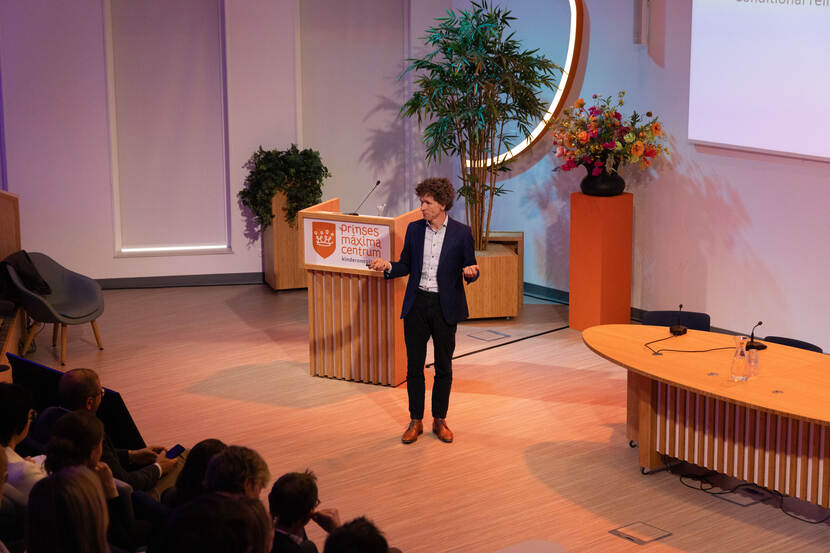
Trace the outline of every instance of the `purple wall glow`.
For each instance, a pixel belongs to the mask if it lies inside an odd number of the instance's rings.
[[[626,107],[657,112],[671,138],[672,158],[645,172],[627,170],[625,176],[635,199],[633,306],[645,309],[670,308],[682,302],[691,310],[709,311],[715,326],[737,330],[748,329],[753,321],[764,320],[763,333],[795,336],[830,348],[830,339],[820,322],[830,303],[822,287],[830,278],[830,261],[824,253],[822,238],[830,233],[830,221],[824,212],[829,199],[830,164],[694,146],[687,139],[691,24],[691,0],[653,0],[649,45],[633,45],[634,3],[615,0],[585,0],[588,23],[585,78],[578,95],[609,94],[626,89]],[[113,258],[113,217],[108,132],[103,14],[99,0],[78,0],[70,8],[54,0],[36,0],[25,3],[0,3],[0,62],[8,188],[21,196],[24,246],[54,254],[71,267],[98,277],[244,272],[260,270],[260,247],[244,238],[245,220],[234,202],[231,210],[233,254],[132,259]],[[231,194],[235,194],[246,175],[242,165],[258,145],[283,148],[298,139],[295,28],[298,23],[295,2],[264,3],[254,0],[225,2],[227,73],[228,142]],[[530,283],[568,290],[569,194],[577,189],[581,174],[553,172],[555,161],[542,145],[505,183],[513,192],[497,201],[494,228],[526,231],[525,279]],[[423,31],[446,7],[467,5],[460,1],[408,2],[401,34],[409,41],[400,51],[417,53]],[[402,145],[411,152],[405,186],[410,191],[420,171],[448,170],[424,166],[417,128],[410,136]],[[357,204],[366,192],[351,187],[336,191],[345,206]],[[531,44],[553,40],[551,36],[519,36]],[[326,106],[302,105],[302,114],[323,110]],[[353,129],[331,128],[332,134],[349,136]],[[345,141],[342,159],[355,147]],[[335,41],[321,47],[334,50],[343,46]],[[528,0],[543,8],[549,0]],[[824,136],[804,136],[803,140],[824,140]],[[359,89],[361,82],[349,82],[349,89]],[[366,98],[378,92],[367,88]]]
[[[658,113],[670,137],[672,157],[647,171],[625,170],[628,187],[635,197],[634,250],[632,305],[644,309],[666,309],[682,303],[690,310],[708,311],[716,327],[748,331],[754,322],[764,320],[762,333],[799,337],[830,349],[830,337],[821,323],[830,301],[823,289],[830,276],[830,260],[823,252],[823,239],[830,231],[830,221],[822,211],[830,199],[830,163],[811,161],[693,146],[687,139],[691,21],[691,1],[652,0],[650,43],[641,47],[632,43],[633,11],[631,3],[612,0],[586,0],[589,40],[585,78],[580,95],[609,94],[626,89],[626,108]],[[516,192],[504,197],[498,207],[498,228],[524,228],[529,253],[525,260],[525,280],[562,290],[568,290],[569,193],[577,190],[582,173],[552,173],[555,161],[550,154],[520,174],[514,173],[507,185]],[[801,140],[825,140],[824,136],[806,135]]]
[[[224,3],[227,67],[228,150],[230,181],[232,254],[129,258],[115,258],[113,197],[108,110],[104,3],[99,0],[81,0],[69,4],[52,0],[36,0],[24,3],[0,2],[0,63],[9,191],[20,196],[23,244],[26,249],[48,253],[70,268],[101,278],[252,272],[261,271],[261,246],[246,235],[246,220],[234,198],[246,175],[243,165],[258,145],[284,147],[297,139],[294,24],[294,2],[263,3],[255,0],[236,0]]]

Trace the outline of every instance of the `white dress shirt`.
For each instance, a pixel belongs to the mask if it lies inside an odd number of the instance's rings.
[[[8,476],[7,485],[13,490],[9,490],[9,496],[16,501],[22,503],[24,506],[28,504],[28,495],[35,483],[48,475],[43,467],[44,455],[33,457],[31,461],[23,458],[19,455],[10,447],[4,447],[8,460]]]
[[[419,289],[431,292],[439,292],[437,278],[437,271],[447,227],[449,216],[445,216],[444,222],[436,232],[428,222],[426,225],[421,278],[419,284]]]

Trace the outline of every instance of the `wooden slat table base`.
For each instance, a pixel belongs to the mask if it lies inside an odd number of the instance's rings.
[[[385,385],[398,385],[405,379],[405,354],[400,350],[404,343],[395,339],[396,331],[402,335],[402,324],[395,306],[394,282],[376,277],[334,272],[309,270],[309,326],[310,374],[315,375]]]
[[[640,400],[638,428],[641,464],[648,469],[654,468],[652,458],[654,452],[682,460],[777,491],[783,494],[830,508],[830,426],[801,420],[717,399],[639,375],[633,374]]]

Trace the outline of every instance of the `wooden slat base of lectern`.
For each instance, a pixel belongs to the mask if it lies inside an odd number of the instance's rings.
[[[399,305],[395,306],[394,281],[376,277],[325,271],[308,271],[310,338],[310,371],[312,375],[351,380],[384,385],[397,385],[405,380],[405,366],[395,351],[403,346],[395,343],[395,326],[402,326],[398,316]]]

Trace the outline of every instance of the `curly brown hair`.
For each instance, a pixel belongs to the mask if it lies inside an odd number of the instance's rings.
[[[421,198],[426,195],[430,196],[439,204],[444,205],[445,211],[450,211],[453,205],[455,194],[455,190],[449,180],[445,178],[427,178],[419,183],[416,187],[415,191],[417,196]]]

